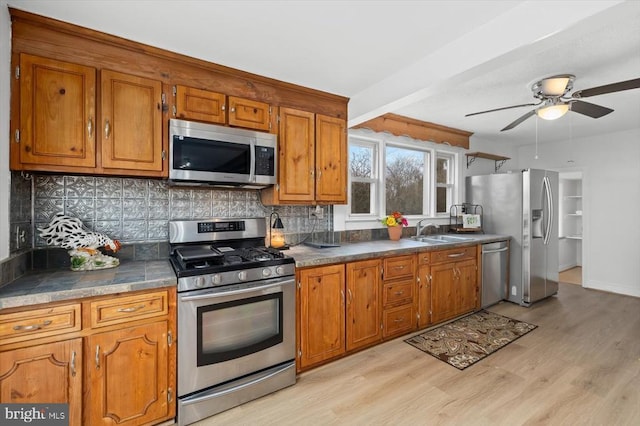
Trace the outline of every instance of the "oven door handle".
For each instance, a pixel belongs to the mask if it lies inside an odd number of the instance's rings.
[[[211,293],[189,296],[181,296],[179,300],[185,302],[190,301],[210,299],[226,296],[230,296],[256,292],[282,286],[289,282],[293,282],[293,280],[288,280],[262,286],[230,291],[226,292],[215,293]]]

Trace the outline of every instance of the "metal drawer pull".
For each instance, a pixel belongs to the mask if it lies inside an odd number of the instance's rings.
[[[110,129],[110,124],[108,119],[106,119],[105,122],[105,126],[104,131],[105,135],[105,139],[107,139],[109,138],[111,127]]]
[[[133,307],[125,308],[120,308],[116,311],[126,313],[135,312],[139,310],[144,308],[145,306],[144,304]]]
[[[403,295],[404,291],[398,291],[393,294],[397,296]]]
[[[99,359],[100,353],[100,346],[98,345],[96,345],[95,360],[96,365],[96,369],[99,369],[100,367],[100,357]]]
[[[38,330],[51,324],[53,322],[50,320],[46,320],[39,324],[27,325],[17,325],[13,327],[14,330],[19,331],[31,331]]]
[[[467,253],[465,252],[460,252],[462,253],[449,254],[448,257],[451,258],[455,258],[463,256]]]
[[[404,317],[400,317],[402,318],[398,318],[394,319],[395,324],[396,323],[404,321]]]
[[[405,267],[405,265],[398,265],[393,267],[395,268],[393,269],[404,269]]]

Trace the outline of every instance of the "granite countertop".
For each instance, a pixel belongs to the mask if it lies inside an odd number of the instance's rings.
[[[438,250],[501,241],[510,240],[510,236],[494,234],[463,235],[474,239],[470,241],[434,245],[415,241],[408,238],[403,238],[398,241],[382,240],[342,244],[338,247],[318,248],[302,245],[293,247],[285,253],[296,260],[296,267],[301,268],[368,259],[384,256],[396,255]]]
[[[0,309],[32,305],[97,296],[164,287],[177,285],[177,279],[169,260],[154,260],[152,261],[123,261],[118,267],[95,271],[76,272],[66,269],[61,269],[30,272],[16,280],[0,288]],[[338,247],[318,248],[302,245],[293,247],[285,253],[295,259],[296,267],[301,268],[375,258],[379,257],[445,249],[499,241],[509,240],[510,236],[489,234],[464,235],[474,239],[470,241],[432,245],[405,238],[398,241],[382,240],[343,244]]]
[[[0,309],[24,306],[89,297],[171,286],[177,286],[177,279],[169,260],[154,260],[152,261],[123,261],[118,267],[114,268],[92,271],[75,272],[67,269],[62,269],[30,272],[0,288]]]

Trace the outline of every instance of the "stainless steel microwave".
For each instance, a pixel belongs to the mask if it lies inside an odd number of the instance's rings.
[[[210,124],[174,119],[169,121],[169,164],[169,183],[176,185],[208,185],[259,189],[276,183],[277,151],[277,137],[273,134]]]

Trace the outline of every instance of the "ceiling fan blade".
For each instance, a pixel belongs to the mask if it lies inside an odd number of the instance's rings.
[[[605,85],[587,89],[579,90],[572,94],[572,98],[583,98],[605,94],[622,91],[640,88],[640,78],[619,82]]]
[[[465,117],[468,117],[477,115],[487,113],[504,110],[508,109],[524,107],[531,106],[536,106],[541,104],[541,102],[539,103],[531,103],[516,105],[498,108],[489,110],[466,114]]]
[[[504,131],[512,129],[523,122],[527,119],[536,114],[536,110],[532,110],[522,116],[501,130],[502,131]]]
[[[579,113],[588,116],[592,118],[599,118],[610,113],[615,110],[605,107],[584,101],[572,101],[570,107],[571,111]]]

